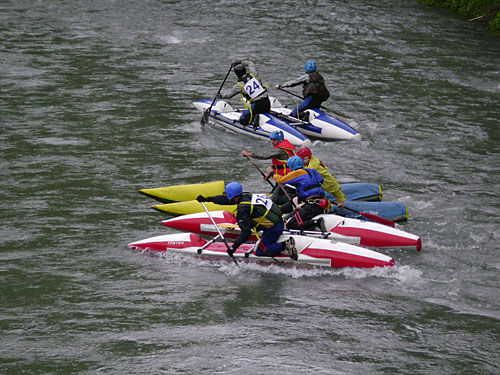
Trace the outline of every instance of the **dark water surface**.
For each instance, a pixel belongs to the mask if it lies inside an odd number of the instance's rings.
[[[480,27],[411,1],[335,1],[279,2],[257,1],[246,4],[234,1],[4,1],[0,3],[0,149],[1,217],[0,374],[138,374],[211,373],[228,374],[499,374],[500,174],[500,42]],[[302,73],[304,61],[315,58],[332,94],[326,106],[349,115],[350,121],[363,135],[362,143],[314,143],[312,151],[326,163],[340,181],[377,182],[383,187],[384,199],[405,202],[411,215],[404,229],[423,237],[423,252],[387,251],[397,262],[393,269],[337,270],[283,268],[276,266],[242,265],[239,269],[227,262],[210,262],[173,255],[156,257],[124,249],[128,242],[168,232],[157,223],[165,217],[149,208],[154,202],[137,193],[140,188],[220,180],[240,180],[247,190],[262,191],[267,187],[253,167],[239,155],[240,149],[267,151],[271,145],[209,126],[202,127],[191,101],[214,96],[232,61],[239,56],[254,59],[262,79],[272,86]],[[284,104],[295,105],[294,97],[271,90]],[[231,73],[226,87],[235,82]]]

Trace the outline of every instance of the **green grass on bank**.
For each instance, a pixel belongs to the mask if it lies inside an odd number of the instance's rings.
[[[485,24],[493,35],[500,36],[500,0],[417,0],[421,3],[438,7],[447,8],[457,13],[462,17],[474,22]]]

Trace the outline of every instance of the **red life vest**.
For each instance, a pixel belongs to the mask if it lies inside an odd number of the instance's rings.
[[[273,157],[272,162],[275,173],[279,175],[283,176],[289,173],[290,171],[286,164],[288,159],[284,160],[278,159]],[[296,150],[296,147],[287,140],[285,139],[273,148],[279,148],[286,152],[289,158],[295,155],[294,151]]]

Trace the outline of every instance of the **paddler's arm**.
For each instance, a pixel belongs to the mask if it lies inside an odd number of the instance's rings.
[[[331,179],[328,179],[324,178],[325,182],[322,186],[325,190],[334,195],[335,198],[339,207],[343,207],[343,202],[347,199],[344,193],[342,192],[340,184],[337,181],[333,176],[329,175],[333,180],[331,181],[327,181]]]
[[[242,87],[236,83],[231,89],[223,93],[222,92],[221,98],[224,99],[231,98],[236,95],[239,94],[242,89]]]
[[[288,154],[283,150],[279,148],[277,148],[272,151],[267,153],[255,153],[249,152],[245,150],[242,150],[241,155],[244,157],[251,157],[260,160],[266,160],[274,158],[281,160],[287,160],[288,158]],[[274,169],[270,167],[268,167],[266,172],[267,172],[265,177],[263,179],[267,181],[270,177],[274,171]]]
[[[199,195],[196,199],[200,202],[212,202],[216,204],[223,205],[233,205],[235,204],[230,202],[230,201],[224,193],[223,195],[219,195],[206,197]]]
[[[313,156],[310,160],[308,167],[314,169],[323,177],[324,181],[322,185],[323,189],[332,194],[333,194],[336,200],[339,207],[343,207],[343,201],[348,200],[344,194],[341,189],[340,185],[333,175],[329,173],[328,169],[317,157]]]
[[[295,181],[293,180],[296,178],[301,176],[305,173],[307,173],[306,171],[302,169],[298,169],[298,170],[293,171],[283,176],[279,175],[275,173],[273,176],[273,178],[277,183],[282,184],[289,184],[293,185]]]
[[[253,223],[250,214],[250,205],[239,205],[236,217],[239,226],[241,231],[238,237],[233,244],[232,247],[233,252],[242,244],[248,241],[252,232],[253,227]]]
[[[255,65],[252,61],[248,60],[241,60],[241,64],[244,65],[247,70],[247,72],[255,76],[257,76],[257,71]]]
[[[301,84],[305,84],[309,82],[309,76],[306,74],[304,74],[297,78],[283,83],[278,85],[277,86],[276,88],[284,87],[283,88],[289,87],[293,87]]]
[[[266,153],[259,153],[249,152],[243,149],[241,153],[243,157],[249,156],[247,157],[250,157],[260,160],[265,160],[275,158],[282,160],[284,160],[288,159],[288,154],[287,156],[286,152],[281,149],[274,149],[273,151]]]

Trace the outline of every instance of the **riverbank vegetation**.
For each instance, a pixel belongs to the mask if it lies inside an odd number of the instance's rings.
[[[486,25],[493,35],[500,36],[500,0],[417,0],[421,3],[438,7],[447,8],[457,13],[462,17],[467,19],[472,22],[477,22]]]

